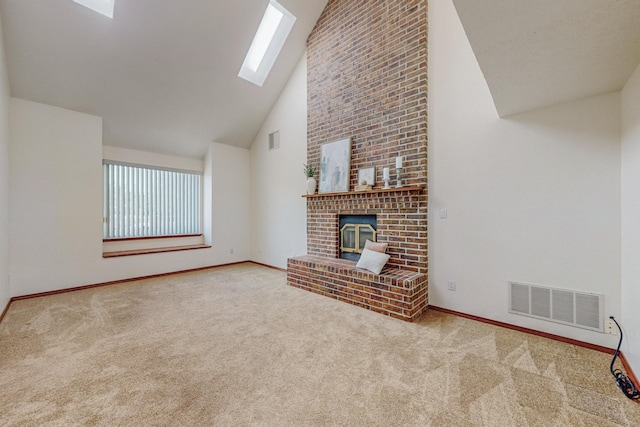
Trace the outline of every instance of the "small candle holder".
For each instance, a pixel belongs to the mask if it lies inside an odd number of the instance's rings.
[[[396,188],[399,188],[403,186],[402,181],[402,173],[403,169],[401,166],[400,168],[396,168],[397,172],[397,183]]]

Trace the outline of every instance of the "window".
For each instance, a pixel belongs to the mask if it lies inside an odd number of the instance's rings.
[[[114,13],[115,0],[73,0],[74,2],[82,5],[96,12],[109,18],[113,19]]]
[[[201,233],[201,173],[117,162],[103,160],[104,180],[104,239],[109,239],[192,235]]]
[[[266,79],[288,36],[297,18],[275,0],[270,0],[264,15],[240,70],[238,76],[261,87]]]

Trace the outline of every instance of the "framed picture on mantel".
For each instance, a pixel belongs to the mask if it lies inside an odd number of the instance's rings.
[[[345,192],[349,192],[349,185],[351,158],[351,138],[347,138],[321,145],[321,152],[319,193]]]
[[[375,167],[367,167],[369,168],[358,169],[358,185],[361,186],[375,186]]]

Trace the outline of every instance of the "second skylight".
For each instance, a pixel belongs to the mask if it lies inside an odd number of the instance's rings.
[[[73,0],[73,1],[90,9],[96,12],[113,19],[114,11],[115,0]]]
[[[256,33],[250,48],[246,56],[238,76],[247,80],[259,86],[263,85],[297,18],[275,0],[270,0],[264,15]]]

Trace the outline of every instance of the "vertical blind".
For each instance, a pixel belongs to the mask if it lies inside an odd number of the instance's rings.
[[[107,161],[103,161],[104,177],[104,238],[127,238],[195,234],[200,234],[201,176],[200,172],[183,171]]]

